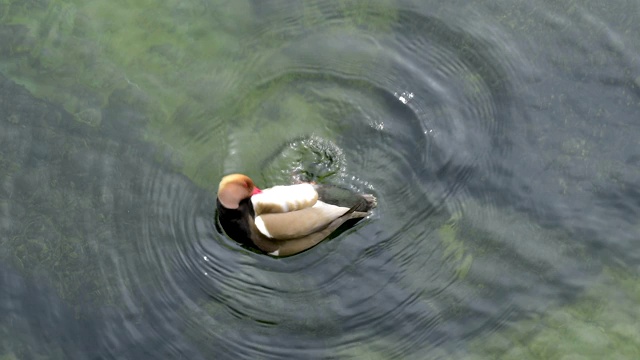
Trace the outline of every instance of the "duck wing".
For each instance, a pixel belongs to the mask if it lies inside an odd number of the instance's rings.
[[[292,212],[312,207],[315,205],[318,199],[318,194],[313,185],[305,183],[286,186],[277,186],[264,190],[260,193],[252,196],[251,201],[256,215],[276,213],[283,213]]]
[[[368,194],[360,194],[338,186],[330,185],[313,185],[318,195],[318,199],[323,202],[337,206],[350,208],[357,212],[368,212],[375,207],[377,204],[376,198],[372,195]]]
[[[280,213],[264,213],[255,217],[255,224],[260,233],[269,238],[275,240],[287,240],[300,238],[320,231],[326,228],[337,219],[346,214],[351,210],[350,208],[337,206],[325,203],[321,201],[317,201],[313,206],[298,210]]]
[[[262,235],[254,239],[254,243],[262,250],[273,256],[288,256],[296,254],[306,250],[316,245],[328,237],[346,222],[353,219],[357,220],[367,215],[367,213],[349,211],[344,215],[331,222],[328,226],[321,230],[302,237],[289,240],[282,240],[270,239]]]

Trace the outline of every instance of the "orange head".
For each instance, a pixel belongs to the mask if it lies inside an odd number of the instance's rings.
[[[252,180],[248,176],[241,174],[233,174],[223,177],[219,185],[218,194],[218,198],[220,202],[225,208],[232,209],[238,208],[239,204],[243,199],[248,198],[255,194],[260,193],[260,189],[256,187]]]

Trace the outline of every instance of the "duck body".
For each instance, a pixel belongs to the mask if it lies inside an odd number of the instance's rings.
[[[328,237],[345,223],[353,219],[359,220],[370,214],[370,210],[376,206],[376,200],[372,195],[358,194],[338,187],[305,183],[285,186],[277,186],[263,190],[258,189],[251,179],[241,174],[233,174],[224,177],[220,183],[217,202],[218,220],[227,235],[236,241],[248,246],[255,247],[264,252],[276,256],[288,256],[307,250]]]

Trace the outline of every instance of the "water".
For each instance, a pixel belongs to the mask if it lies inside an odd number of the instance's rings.
[[[184,358],[483,359],[639,358],[640,352],[640,251],[636,245],[640,234],[640,124],[640,32],[639,5],[632,1],[564,3],[545,2],[303,1],[116,1],[8,0],[0,3],[0,290],[0,359]],[[353,229],[300,255],[278,260],[248,251],[218,233],[213,222],[216,184],[224,173],[247,172],[261,187],[308,177],[376,194],[380,207]]]

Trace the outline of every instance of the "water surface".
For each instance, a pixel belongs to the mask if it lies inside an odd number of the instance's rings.
[[[640,251],[636,244],[640,236],[640,55],[640,8],[636,2],[618,0],[607,3],[500,2],[348,1],[136,1],[8,0],[0,3],[0,332],[0,359],[211,358],[451,359],[637,358],[640,354]],[[251,252],[220,234],[215,228],[215,191],[220,177],[231,172],[246,172],[262,187],[304,178],[376,194],[379,205],[373,215],[344,233],[304,253],[280,260]]]

